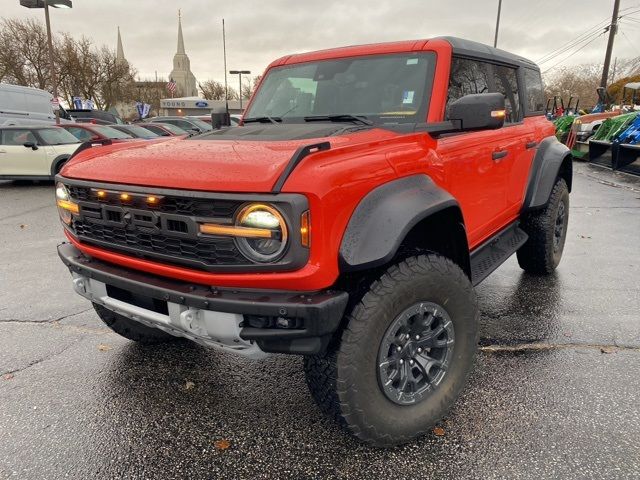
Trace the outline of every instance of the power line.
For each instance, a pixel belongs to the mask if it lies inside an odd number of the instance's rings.
[[[606,28],[602,30],[597,30],[585,35],[584,34],[575,40],[567,44],[562,48],[556,50],[553,54],[549,54],[543,59],[537,61],[538,64],[543,64],[548,62],[556,58],[566,52],[576,47],[585,42],[590,41],[602,35],[607,32]]]
[[[540,58],[536,63],[544,63],[576,45],[595,34],[599,33],[600,29],[604,28],[608,20],[604,20],[591,27],[573,39],[569,41]]]
[[[586,43],[576,50],[572,52],[561,60],[543,72],[541,73],[546,73],[562,63],[566,60],[580,51],[586,47],[598,38],[605,34],[606,32],[605,30],[598,35],[590,40],[590,41]]]

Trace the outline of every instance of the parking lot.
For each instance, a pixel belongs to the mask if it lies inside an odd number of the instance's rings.
[[[481,348],[470,385],[436,433],[406,446],[388,450],[373,449],[357,442],[320,414],[306,389],[300,357],[277,356],[258,362],[236,358],[184,342],[169,346],[143,347],[120,338],[102,325],[88,303],[72,291],[69,274],[56,255],[55,246],[63,240],[50,184],[0,184],[0,477],[24,479],[90,478],[423,478],[639,478],[640,462],[640,179],[579,163],[575,167],[568,238],[562,263],[553,277],[541,278],[523,274],[513,257],[478,287],[481,310]]]

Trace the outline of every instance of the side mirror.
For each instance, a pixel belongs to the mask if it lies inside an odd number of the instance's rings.
[[[37,151],[38,147],[36,143],[34,142],[26,142],[22,145],[25,146],[23,147],[30,148],[35,151],[36,149]]]
[[[202,132],[200,128],[195,127],[191,127],[193,128],[190,128],[190,130],[196,133],[200,133]]]
[[[451,103],[449,107],[449,119],[454,122],[459,123],[459,130],[463,131],[487,129],[497,129],[502,127],[504,123],[506,115],[504,94],[498,93],[483,93],[481,94],[472,94],[466,95]]]

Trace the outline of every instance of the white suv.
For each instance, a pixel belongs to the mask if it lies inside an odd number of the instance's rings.
[[[0,128],[0,179],[27,180],[44,180],[51,179],[59,172],[63,165],[77,149],[81,144],[77,138],[64,129],[54,126],[8,126]]]

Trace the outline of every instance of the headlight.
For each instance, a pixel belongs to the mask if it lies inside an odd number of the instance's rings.
[[[75,203],[71,201],[70,196],[68,190],[64,184],[58,182],[56,185],[56,202],[61,220],[68,225],[72,222],[72,214],[79,214],[79,206]]]
[[[283,217],[277,209],[271,206],[264,204],[251,204],[244,207],[238,214],[235,221],[236,226],[242,229],[255,229],[256,232],[270,232],[270,235],[242,236],[238,236],[236,240],[241,251],[249,258],[258,262],[270,262],[279,258],[286,248],[288,236],[287,226]]]

